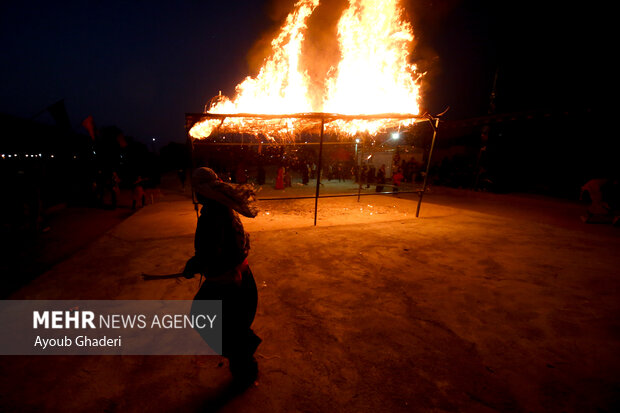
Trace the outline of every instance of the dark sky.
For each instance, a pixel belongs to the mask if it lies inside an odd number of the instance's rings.
[[[235,85],[251,72],[247,57],[257,41],[279,25],[277,19],[285,16],[287,0],[275,2],[247,1],[123,1],[61,2],[38,1],[3,3],[0,7],[0,37],[2,52],[0,98],[0,112],[28,118],[60,99],[64,99],[72,123],[81,133],[80,121],[92,114],[97,125],[117,125],[127,134],[147,142],[156,137],[161,145],[171,140],[184,141],[184,113],[201,111],[206,101],[220,90],[229,95],[233,94]],[[599,43],[592,17],[599,11],[565,3],[523,1],[507,2],[411,0],[407,3],[417,39],[416,61],[428,71],[423,106],[434,114],[450,105],[450,118],[457,119],[484,114],[495,70],[499,68],[497,104],[500,112],[536,109],[569,109],[592,106],[601,85]]]

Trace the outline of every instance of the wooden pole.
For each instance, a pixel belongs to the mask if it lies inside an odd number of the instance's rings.
[[[361,190],[362,186],[361,175],[361,171],[363,159],[363,145],[362,145],[360,150],[359,157],[356,156],[356,163],[358,163],[358,169],[357,167],[358,173],[357,175],[359,184],[358,189],[357,202],[359,203],[360,202]]]
[[[320,180],[321,176],[322,164],[322,152],[324,136],[324,128],[325,120],[323,117],[321,120],[320,142],[319,151],[319,156],[317,170],[317,179],[316,188],[315,201],[314,222],[314,226],[316,226],[317,222],[318,201],[321,182]]]
[[[199,210],[198,203],[193,186],[193,182],[192,177],[193,177],[193,173],[196,167],[196,164],[194,156],[194,143],[192,138],[189,133],[190,127],[188,127],[189,123],[186,119],[186,126],[187,138],[186,145],[189,146],[190,166],[189,176],[190,178],[190,187],[192,202],[196,214],[197,220],[199,217]]]
[[[430,168],[432,156],[433,151],[439,123],[439,119],[438,117],[434,119],[434,123],[429,119],[433,128],[433,133],[432,140],[427,163],[426,171],[424,179],[422,191],[419,194],[419,199],[416,212],[416,218],[419,217],[419,214],[422,201],[427,185]]]
[[[486,151],[490,130],[490,126],[491,125],[487,124],[482,126],[481,133],[481,142],[475,172],[476,174],[474,182],[473,190],[477,192],[481,173],[482,158]],[[497,85],[497,81],[499,68],[497,68],[494,77],[492,89],[489,100],[489,106],[488,110],[487,115],[492,115],[495,111],[495,104]]]

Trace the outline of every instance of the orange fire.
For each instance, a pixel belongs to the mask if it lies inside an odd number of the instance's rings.
[[[256,78],[248,77],[236,87],[236,97],[232,100],[224,97],[214,100],[207,113],[214,114],[296,114],[316,112],[349,115],[368,115],[385,113],[419,115],[419,83],[421,75],[416,72],[416,67],[408,62],[414,39],[411,25],[403,19],[403,11],[396,0],[349,0],[349,6],[342,14],[338,23],[339,64],[328,72],[323,91],[310,90],[315,85],[301,63],[303,43],[309,17],[319,5],[319,0],[299,0],[277,36],[272,42],[272,54],[265,61]],[[249,117],[229,117],[224,120],[210,119],[197,123],[189,132],[192,137],[198,139],[206,138],[218,131],[234,131],[264,135],[269,138],[292,136],[300,131],[300,122],[293,118],[265,119],[257,121]],[[325,125],[328,131],[351,136],[362,133],[373,135],[388,128],[408,126],[415,121],[410,119],[345,120],[331,120]],[[312,104],[311,96],[322,96],[322,102]]]

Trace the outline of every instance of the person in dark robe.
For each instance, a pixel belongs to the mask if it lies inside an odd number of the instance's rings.
[[[257,184],[260,185],[264,185],[265,183],[266,176],[266,172],[262,164],[259,164],[258,168],[257,177]]]
[[[244,184],[247,183],[247,174],[245,168],[242,164],[237,165],[236,174],[236,183],[240,184]]]
[[[364,164],[362,167],[361,172],[361,185],[364,186],[366,187],[364,188],[368,188],[370,187],[368,177],[368,166]]]
[[[235,185],[222,182],[213,170],[203,167],[194,172],[192,180],[197,199],[202,206],[195,236],[195,255],[189,259],[183,272],[186,278],[192,278],[198,273],[204,280],[194,300],[221,300],[224,317],[222,344],[222,355],[229,360],[229,366],[235,386],[244,388],[252,384],[257,379],[258,369],[254,354],[262,340],[251,329],[257,306],[257,287],[247,259],[250,246],[249,235],[245,231],[237,213],[253,218],[259,213],[254,205],[255,193],[252,185]]]
[[[290,168],[286,168],[284,174],[284,187],[291,187],[292,185],[292,178]]]
[[[377,179],[376,192],[382,192],[384,188],[385,182],[386,184],[385,177],[385,173],[386,173],[385,169],[385,165],[382,165],[377,172],[376,179]]]
[[[375,175],[375,169],[374,165],[370,165],[369,167],[368,174],[368,183],[374,183],[375,181],[376,176]],[[368,185],[367,187],[369,187]]]

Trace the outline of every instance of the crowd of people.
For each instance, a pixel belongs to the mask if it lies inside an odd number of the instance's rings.
[[[394,162],[389,170],[384,163],[377,166],[371,162],[362,164],[361,167],[351,161],[326,162],[322,167],[320,176],[321,184],[328,182],[334,182],[343,183],[348,181],[361,184],[365,189],[373,185],[377,187],[377,192],[383,192],[386,186],[392,187],[394,191],[398,191],[402,184],[422,181],[421,165],[414,160],[402,160],[395,156]],[[262,164],[251,167],[242,162],[235,166],[226,168],[217,168],[217,173],[224,182],[243,184],[251,182],[261,186],[270,181],[275,189],[280,190],[293,186],[294,181],[303,186],[309,185],[311,180],[317,179],[318,168],[317,163],[309,162],[291,165],[283,163],[274,168],[267,168]]]

